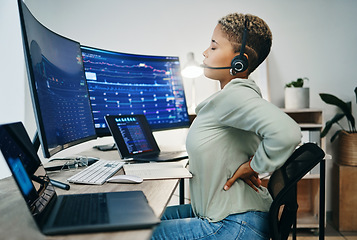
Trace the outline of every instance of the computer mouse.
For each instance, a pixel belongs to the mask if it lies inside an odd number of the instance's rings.
[[[107,182],[116,183],[142,183],[143,181],[144,180],[140,177],[132,175],[117,175],[108,179]]]

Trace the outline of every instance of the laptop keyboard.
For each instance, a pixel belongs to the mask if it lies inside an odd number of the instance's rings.
[[[124,164],[124,162],[121,162],[117,160],[105,160],[101,159],[96,162],[90,166],[86,168],[80,172],[67,179],[67,181],[72,183],[91,184],[102,184],[109,178],[115,174]]]
[[[58,212],[55,220],[54,225],[59,226],[70,226],[92,224],[100,224],[109,222],[109,218],[107,205],[106,194],[82,194],[80,195],[64,195]]]

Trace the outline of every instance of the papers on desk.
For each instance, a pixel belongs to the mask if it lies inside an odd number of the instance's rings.
[[[188,178],[192,178],[192,174],[186,168],[188,160],[186,159],[181,161],[173,162],[160,162],[145,163],[127,164],[123,166],[126,175],[131,175],[138,176],[144,179],[144,180],[169,179]]]

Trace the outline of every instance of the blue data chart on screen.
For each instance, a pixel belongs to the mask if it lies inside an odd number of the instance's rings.
[[[35,65],[34,66],[34,74],[37,80],[36,85],[40,107],[42,111],[42,116],[46,121],[45,130],[49,147],[55,147],[59,144],[64,144],[85,137],[93,135],[93,124],[92,119],[88,119],[90,111],[90,105],[88,105],[88,95],[85,78],[81,76],[80,71],[72,73],[67,72],[60,69],[42,56],[42,61]],[[81,59],[79,54],[76,61],[72,59],[72,63],[77,64],[79,69],[81,66]]]
[[[149,143],[145,134],[140,125],[140,123],[137,119],[133,117],[131,121],[130,119],[125,119],[125,121],[121,121],[120,117],[116,119],[117,125],[121,133],[124,138],[124,141],[127,146],[129,153],[132,154],[145,152],[149,152],[153,150]]]
[[[172,57],[152,56],[128,54],[113,52],[90,48],[82,46],[82,55],[95,125],[96,129],[107,129],[104,117],[106,115],[120,115],[141,114],[145,115],[152,129],[165,129],[188,125],[189,121],[182,79],[180,73],[180,65],[178,57]]]

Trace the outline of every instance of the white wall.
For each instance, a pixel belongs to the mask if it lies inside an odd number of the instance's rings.
[[[88,0],[26,0],[27,5],[35,16],[47,27],[60,34],[90,46],[124,52],[160,55],[178,55],[181,59],[181,63],[185,64],[187,52],[194,51],[197,61],[203,61],[202,53],[208,46],[214,26],[219,18],[231,12],[251,13],[259,16],[267,22],[273,33],[273,47],[268,60],[268,71],[271,101],[279,107],[283,107],[283,88],[285,83],[300,77],[308,77],[310,89],[310,107],[325,109],[325,119],[327,120],[334,114],[335,109],[326,105],[320,100],[318,93],[323,92],[335,94],[345,100],[353,100],[353,90],[356,86],[355,71],[357,64],[357,32],[354,25],[357,21],[357,0],[305,0],[295,1],[273,0],[269,1],[263,0],[246,1],[240,0],[183,0],[177,1],[157,0],[153,1],[135,0],[130,1],[116,0],[104,0],[100,1]],[[0,102],[0,123],[19,120],[24,121],[31,137],[35,130],[35,127],[24,76],[24,68],[16,3],[12,0],[2,0],[0,4],[0,48],[2,55],[0,66],[1,75]],[[197,97],[199,102],[218,88],[215,82],[202,77],[197,80],[198,84]],[[332,164],[330,161],[327,172],[327,211],[331,210],[330,198],[331,192],[329,188],[331,182],[330,173]],[[0,178],[3,174],[4,165],[0,162]],[[327,152],[334,154],[332,147],[328,143]]]
[[[16,1],[6,0],[0,2],[0,54],[1,52],[0,62],[0,124],[9,122],[20,121],[25,121],[25,86],[24,75],[25,71],[20,29]],[[0,153],[0,178],[11,175]]]

